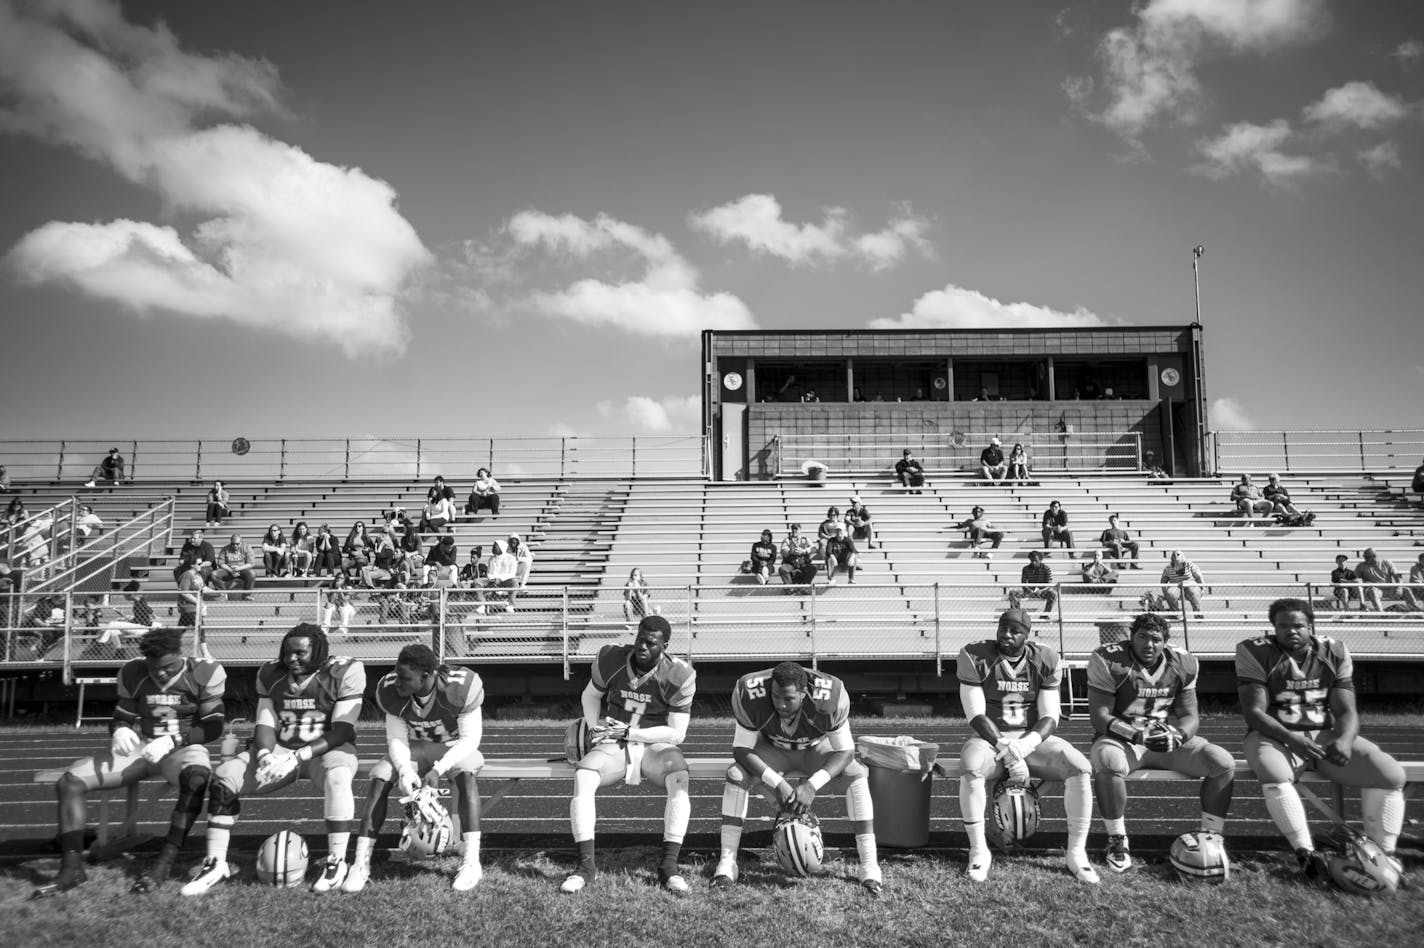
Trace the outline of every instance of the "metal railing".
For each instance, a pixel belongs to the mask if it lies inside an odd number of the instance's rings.
[[[1126,581],[1104,586],[1065,581],[1051,584],[1052,604],[1043,592],[1024,594],[1016,584],[856,584],[784,586],[774,583],[654,587],[644,608],[664,615],[675,629],[671,649],[696,661],[751,662],[786,658],[814,663],[831,660],[924,662],[943,675],[962,645],[992,636],[998,614],[1014,602],[1038,614],[1035,631],[1068,658],[1082,659],[1103,642],[1123,638],[1135,614],[1152,610],[1170,621],[1174,643],[1204,658],[1230,658],[1239,640],[1268,632],[1267,607],[1277,598],[1294,597],[1315,603],[1318,632],[1347,639],[1355,656],[1424,661],[1424,590],[1380,585],[1382,611],[1359,611],[1360,599],[1339,598],[1329,583],[1212,584],[1196,589]],[[281,591],[211,593],[200,611],[178,594],[16,594],[0,599],[4,614],[0,667],[62,669],[67,681],[77,669],[114,666],[137,655],[134,644],[150,624],[189,628],[191,651],[235,665],[254,665],[276,658],[281,636],[300,621],[327,628],[334,652],[381,664],[391,663],[402,645],[425,641],[446,661],[547,663],[561,666],[567,679],[605,644],[630,641],[639,616],[627,607],[620,586],[515,588],[501,589],[430,588],[383,590],[303,588]]]
[[[1259,471],[1325,473],[1411,473],[1424,459],[1424,429],[1399,430],[1347,430],[1214,432],[1215,471]]]
[[[3,529],[3,557],[14,569],[26,571],[46,569],[51,561],[60,556],[62,550],[76,541],[76,531],[78,503],[71,497],[37,513],[29,514]]]
[[[812,460],[826,467],[831,475],[876,475],[893,469],[903,450],[909,447],[931,477],[936,473],[980,472],[980,454],[992,437],[1000,437],[1006,461],[1015,443],[1023,443],[1030,476],[1041,473],[1096,472],[1120,473],[1141,470],[1141,433],[1128,431],[1118,434],[1088,433],[1037,434],[986,432],[932,432],[874,435],[783,435],[774,439],[775,468],[781,476],[802,474]]]
[[[106,585],[112,585],[120,565],[132,556],[147,558],[165,549],[172,543],[175,498],[167,497],[148,509],[113,526],[92,540],[79,545],[77,530],[71,533],[71,547],[38,570],[28,570],[24,575],[23,591],[32,593],[59,592],[84,586],[96,578],[107,576]]]
[[[87,481],[96,465],[113,446],[125,456],[128,480],[268,479],[278,481],[364,478],[421,479],[439,473],[472,472],[486,466],[502,477],[619,477],[702,476],[706,470],[705,439],[700,436],[666,437],[569,437],[537,438],[396,438],[183,440],[75,441],[0,441],[0,459],[14,481]]]

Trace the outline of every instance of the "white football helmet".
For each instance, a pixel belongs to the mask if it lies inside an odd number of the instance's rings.
[[[454,825],[451,816],[442,808],[442,817],[436,821],[424,820],[419,813],[412,814],[408,813],[402,825],[402,831],[398,846],[401,851],[412,857],[425,858],[443,855],[450,847],[454,836]]]
[[[1172,843],[1169,859],[1180,880],[1187,882],[1223,883],[1229,879],[1230,862],[1222,835],[1212,832],[1201,831],[1182,834]]]
[[[1325,853],[1326,870],[1333,881],[1344,891],[1359,895],[1388,895],[1397,891],[1400,881],[1400,867],[1374,841],[1352,829],[1341,827],[1330,845],[1334,851]]]
[[[302,836],[294,832],[285,830],[269,836],[260,846],[256,862],[256,874],[263,883],[279,887],[295,887],[303,884],[309,863],[308,847]]]
[[[566,759],[570,764],[576,764],[588,753],[592,746],[587,722],[581,717],[569,725],[566,729],[564,743]]]
[[[1023,841],[1033,836],[1038,828],[1040,807],[1037,791],[1032,787],[1009,787],[1003,780],[995,784],[993,800],[995,824],[1009,841]]]
[[[779,865],[789,874],[805,877],[811,876],[820,870],[824,853],[823,840],[818,820],[813,814],[807,813],[801,816],[779,815],[773,831],[773,849]]]

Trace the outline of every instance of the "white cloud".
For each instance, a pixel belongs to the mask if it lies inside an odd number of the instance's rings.
[[[333,340],[349,354],[401,351],[408,332],[395,303],[407,278],[430,258],[414,229],[397,211],[395,190],[361,171],[327,164],[245,125],[199,126],[205,116],[244,117],[281,111],[279,81],[271,64],[234,56],[185,54],[167,27],[125,23],[117,6],[94,0],[68,0],[63,4],[0,6],[0,127],[77,150],[158,193],[173,210],[196,220],[188,240],[177,229],[127,220],[88,224],[50,222],[22,238],[7,258],[22,283],[61,283],[141,310],[156,307],[190,317],[221,318],[306,339]]]
[[[1402,169],[1402,161],[1398,147],[1393,141],[1384,141],[1370,148],[1358,151],[1356,155],[1372,176],[1378,179],[1382,178],[1391,171],[1396,171]]]
[[[1196,70],[1201,62],[1217,54],[1263,53],[1305,41],[1320,32],[1327,20],[1324,0],[1150,0],[1136,9],[1134,24],[1108,32],[1096,50],[1104,72],[1099,85],[1075,76],[1064,83],[1065,92],[1077,108],[1140,150],[1140,136],[1155,123],[1169,121],[1188,125],[1198,120],[1205,94]],[[1095,109],[1094,102],[1099,88],[1106,103]]]
[[[1222,397],[1211,401],[1209,408],[1209,423],[1212,429],[1218,431],[1246,431],[1255,429],[1255,425],[1238,401],[1231,397]]]
[[[507,233],[520,247],[535,248],[581,261],[602,253],[631,253],[644,267],[641,279],[615,282],[592,278],[578,280],[561,291],[533,293],[527,302],[543,313],[591,325],[606,325],[644,335],[670,337],[692,337],[704,329],[736,330],[757,328],[751,313],[739,298],[729,293],[703,293],[699,288],[700,274],[663,236],[602,214],[590,221],[571,215],[555,216],[531,209],[515,215],[507,224]]]
[[[929,256],[933,251],[926,237],[930,221],[915,214],[907,203],[897,204],[894,216],[883,230],[857,235],[851,233],[848,213],[843,207],[824,208],[822,223],[795,224],[782,218],[783,209],[773,194],[748,194],[726,204],[689,215],[689,225],[721,243],[743,243],[753,251],[781,258],[794,265],[809,265],[845,259],[854,259],[878,271],[894,266],[912,251]]]
[[[1307,106],[1303,111],[1305,119],[1330,129],[1355,128],[1369,130],[1378,130],[1403,120],[1409,115],[1409,106],[1400,98],[1383,93],[1371,83],[1360,81],[1351,81],[1326,91],[1320,100]]]
[[[606,401],[598,402],[595,408],[600,417],[621,421],[645,431],[664,432],[677,428],[692,431],[699,427],[701,416],[701,403],[697,396],[671,396],[660,399],[644,396],[630,396],[621,403]]]
[[[1399,63],[1402,68],[1411,69],[1417,66],[1424,58],[1424,42],[1411,38],[1400,43],[1391,54]]]
[[[1242,122],[1229,125],[1215,138],[1201,140],[1196,147],[1206,161],[1189,169],[1195,173],[1217,180],[1255,170],[1268,185],[1289,189],[1304,179],[1331,170],[1328,162],[1306,155],[1289,153],[1283,150],[1294,134],[1286,120],[1277,120],[1265,125]]]
[[[1005,303],[975,291],[950,284],[943,289],[928,292],[915,301],[910,312],[893,318],[876,318],[869,323],[870,328],[891,330],[941,328],[961,329],[1000,328],[1082,328],[1110,325],[1111,321],[1081,307],[1069,312],[1023,302]]]

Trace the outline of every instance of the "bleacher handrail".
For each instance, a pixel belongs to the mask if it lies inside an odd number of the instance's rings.
[[[1319,429],[1315,430],[1243,431],[1218,431],[1213,433],[1215,468],[1217,472],[1342,473],[1372,474],[1412,472],[1424,458],[1424,429],[1379,429],[1375,430]]]
[[[91,579],[106,572],[112,576],[119,562],[126,557],[136,555],[150,556],[172,544],[175,498],[169,495],[146,510],[116,525],[83,545],[74,541],[68,550],[48,563],[39,581],[31,581],[31,573],[26,573],[25,592],[36,594],[64,592],[79,586]]]
[[[425,480],[439,473],[471,480],[478,467],[489,467],[498,477],[705,477],[708,454],[702,435],[686,436],[417,438],[244,438],[233,441],[155,439],[131,440],[0,440],[0,459],[7,467],[13,482],[85,482],[110,447],[118,447],[125,460],[128,481],[240,479],[335,481],[357,479]]]
[[[1023,443],[1029,475],[1098,471],[1125,473],[1141,470],[1142,445],[1140,432],[1129,431],[1117,433],[1033,432],[947,432],[936,430],[923,432],[868,435],[858,433],[778,435],[774,440],[775,469],[782,477],[804,474],[809,463],[818,461],[831,475],[879,474],[893,469],[905,448],[910,448],[925,469],[928,478],[940,473],[979,472],[979,455],[994,436],[1000,438],[1006,461],[1015,443]]]

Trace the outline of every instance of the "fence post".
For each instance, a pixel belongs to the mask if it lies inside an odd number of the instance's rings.
[[[937,580],[933,585],[933,622],[934,632],[936,677],[942,676],[941,620],[940,597],[940,584]]]
[[[202,440],[196,441],[195,460],[194,479],[198,481],[202,481]]]
[[[285,476],[287,453],[287,439],[283,438],[280,441],[279,474],[279,480],[284,480]]]
[[[810,626],[809,631],[812,666],[813,670],[820,670],[818,665],[819,659],[816,639],[817,623],[816,598],[814,579],[809,586],[810,610]]]
[[[1057,622],[1059,638],[1059,656],[1064,654],[1066,641],[1063,611],[1064,600],[1063,595],[1063,585],[1061,581],[1055,584]]]
[[[422,453],[423,444],[421,439],[417,439],[416,448],[416,459],[415,470],[417,482],[421,479]]]
[[[344,472],[343,479],[349,480],[350,476],[350,439],[348,438],[344,440],[345,450]]]
[[[437,653],[443,663],[446,657],[447,636],[446,632],[447,612],[447,601],[448,587],[441,587],[439,591],[435,633],[439,643]]]
[[[569,590],[567,584],[561,588],[561,610],[560,614],[561,632],[561,646],[564,680],[568,682],[571,678],[571,665],[569,653],[569,633],[568,624],[569,602]]]
[[[637,475],[637,454],[636,435],[631,438],[631,476],[636,477]]]
[[[59,444],[58,462],[56,472],[56,480],[63,480],[63,473],[67,441],[61,440]]]
[[[695,632],[693,628],[694,615],[693,604],[693,587],[689,584],[684,587],[685,597],[685,612],[687,619],[688,642],[687,647],[687,661],[692,664],[693,658],[693,652],[692,643],[695,637]]]
[[[1306,594],[1305,598],[1306,602],[1311,604],[1312,608],[1314,608],[1314,584],[1308,580],[1305,584],[1306,590]],[[1348,607],[1348,594],[1347,592],[1346,604]],[[1364,605],[1362,601],[1361,605]]]
[[[138,467],[138,443],[136,439],[131,442],[131,463],[128,469],[128,479],[131,483],[135,479]]]
[[[1360,458],[1360,468],[1361,472],[1368,472],[1365,459],[1365,453],[1363,431],[1361,430],[1357,432]]]
[[[1189,638],[1190,626],[1188,617],[1187,600],[1185,593],[1185,581],[1179,581],[1178,586],[1178,607],[1181,614],[1183,625],[1183,637],[1182,646],[1183,650],[1190,651],[1190,645]]]
[[[64,644],[62,652],[62,682],[66,685],[73,684],[73,678],[71,662],[72,658],[73,612],[73,591],[66,591],[64,598]],[[38,657],[43,658],[42,654]]]
[[[567,437],[560,437],[560,471],[559,476],[562,478],[566,476],[566,463],[567,441]]]

